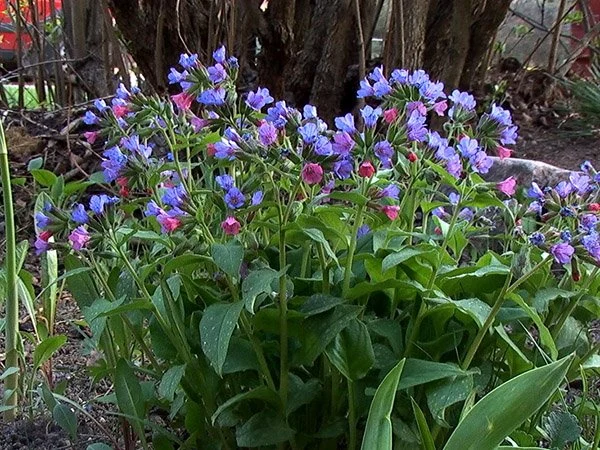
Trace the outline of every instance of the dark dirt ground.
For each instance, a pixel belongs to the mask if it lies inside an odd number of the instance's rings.
[[[104,404],[93,403],[93,399],[110,391],[110,386],[91,384],[87,369],[93,357],[84,353],[82,347],[82,331],[76,322],[81,316],[76,304],[69,295],[63,295],[58,306],[57,332],[68,336],[67,345],[62,348],[54,360],[55,383],[67,379],[66,396],[84,407],[94,421],[79,412],[79,422],[78,441],[71,442],[67,434],[53,423],[43,406],[34,407],[35,417],[32,422],[25,416],[14,424],[0,424],[0,450],[86,449],[89,444],[96,442],[110,443],[114,436],[119,436],[118,422]],[[102,148],[94,148],[76,136],[81,130],[81,110],[61,113],[9,113],[6,135],[11,154],[11,169],[14,177],[25,177],[31,181],[27,171],[27,164],[31,159],[41,156],[45,161],[45,167],[55,172],[65,174],[66,179],[81,179],[94,172]],[[531,101],[523,101],[519,97],[519,102],[513,101],[515,120],[520,127],[520,137],[512,156],[543,161],[553,165],[576,171],[584,160],[588,160],[600,169],[600,135],[577,137],[561,117],[545,106],[533,105]],[[30,210],[34,195],[29,181],[24,187],[16,186],[14,192],[19,235],[33,243],[33,228]],[[26,262],[26,269],[37,275],[38,260],[33,254]],[[23,331],[32,328],[24,311],[21,318]],[[590,331],[596,339],[600,339],[600,327],[595,324]]]

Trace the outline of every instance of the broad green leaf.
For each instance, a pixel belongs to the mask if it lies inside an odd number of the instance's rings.
[[[57,336],[52,336],[45,339],[40,343],[37,346],[34,351],[33,360],[35,370],[36,370],[52,357],[53,354],[65,344],[67,340],[66,336],[62,335],[55,335]]]
[[[328,311],[309,317],[303,323],[303,332],[301,336],[302,344],[294,356],[297,363],[301,364],[312,365],[314,361],[325,349],[329,344],[352,320],[356,318],[362,309],[361,307],[352,305],[340,305]]]
[[[265,410],[256,414],[236,430],[236,439],[238,447],[248,447],[252,448],[256,447],[269,446],[288,441],[294,437],[294,431],[286,424],[281,416],[273,411],[269,410]]]
[[[412,407],[417,423],[421,439],[421,445],[424,450],[436,450],[433,438],[425,417],[422,411],[418,405],[411,396],[411,403]]]
[[[447,305],[449,304],[455,306],[458,310],[472,318],[479,327],[483,325],[491,311],[491,307],[488,304],[477,298],[471,298],[467,299],[455,300],[448,298],[433,299],[433,301],[442,305]],[[433,308],[432,312],[436,310]]]
[[[64,259],[65,269],[71,274],[67,279],[67,287],[73,296],[80,308],[90,306],[99,296],[96,286],[91,275],[87,273],[90,269],[84,266],[80,260],[75,255],[66,255]]]
[[[186,365],[180,365],[171,367],[164,373],[160,383],[158,387],[158,394],[162,397],[172,402],[174,397],[175,392],[184,374]]]
[[[6,368],[2,374],[0,376],[0,381],[1,381],[14,374],[19,372],[21,370],[17,367],[8,367],[10,368]]]
[[[235,279],[239,279],[240,275],[240,270],[244,255],[244,249],[241,243],[233,239],[225,244],[216,243],[211,246],[211,255],[216,265],[228,275]]]
[[[344,303],[344,300],[338,297],[335,297],[323,294],[314,294],[305,301],[300,307],[299,311],[303,313],[307,316],[312,316],[329,310],[340,304]]]
[[[248,370],[253,370],[258,371],[260,368],[256,354],[249,341],[235,336],[232,336],[230,341],[228,353],[222,370],[224,374],[228,374],[240,372]]]
[[[395,367],[391,369],[378,387],[370,406],[361,448],[361,450],[392,450],[393,440],[391,414],[394,403],[398,385],[406,359],[402,359]]]
[[[289,395],[287,407],[287,415],[288,415],[295,411],[303,405],[311,403],[321,391],[322,387],[319,379],[313,378],[309,379],[305,384],[301,378],[290,372],[289,381]]]
[[[384,272],[410,259],[418,256],[427,257],[436,256],[437,254],[436,250],[430,246],[422,246],[418,247],[408,247],[404,248],[398,252],[392,253],[385,257],[382,262],[382,269]]]
[[[339,333],[325,351],[327,356],[332,364],[347,378],[354,381],[364,378],[375,362],[375,357],[368,329],[365,324],[357,319],[354,319]]]
[[[76,416],[72,409],[68,406],[60,403],[57,403],[53,409],[52,413],[54,421],[65,431],[69,434],[71,440],[75,440],[77,436],[77,431],[78,425]]]
[[[564,290],[552,287],[548,287],[540,290],[536,292],[533,300],[532,305],[538,313],[543,314],[547,314],[550,302],[560,298],[568,299],[578,294],[577,292]]]
[[[33,169],[29,171],[37,183],[44,187],[50,188],[55,182],[57,180],[57,176],[49,170],[41,169]]]
[[[205,354],[218,374],[222,376],[222,370],[228,351],[230,339],[236,327],[241,312],[244,305],[243,301],[239,301],[235,303],[221,303],[210,305],[204,313],[200,322],[200,332],[202,347]]]
[[[37,157],[32,159],[28,162],[27,169],[29,171],[41,169],[43,166],[44,159],[41,157]]]
[[[550,439],[552,448],[563,449],[569,443],[577,441],[581,435],[582,429],[576,416],[566,411],[552,411],[545,419],[543,423],[543,427]]]
[[[90,445],[85,449],[88,450],[112,450],[114,449],[110,446],[104,443],[95,443]]]
[[[543,405],[547,402],[561,384],[573,359],[573,354],[548,365],[537,368],[519,375],[497,387],[477,402],[455,429],[443,450],[481,450],[494,449],[522,423],[529,418]]]
[[[276,407],[280,405],[279,397],[278,394],[266,386],[260,386],[249,391],[240,393],[230,398],[224,403],[217,408],[211,419],[213,425],[215,424],[221,414],[222,414],[241,402],[248,400],[260,400],[270,404]]]
[[[271,294],[272,292],[271,284],[279,278],[280,274],[275,270],[268,268],[264,268],[252,271],[251,271],[242,283],[242,296],[246,309],[251,313],[255,312],[257,297],[262,294]]]
[[[145,417],[145,409],[143,393],[140,382],[129,365],[124,359],[120,359],[117,364],[114,382],[115,390],[118,406],[122,413],[129,417],[138,420],[130,420],[131,424],[140,436],[143,432],[143,428],[142,424]]]
[[[443,426],[449,426],[446,420],[445,415],[446,409],[453,405],[466,399],[473,389],[473,376],[464,376],[455,378],[441,380],[430,386],[426,389],[427,404],[432,416],[436,422]]]
[[[167,275],[174,271],[178,271],[187,266],[193,266],[200,267],[204,266],[208,262],[213,262],[210,258],[204,255],[190,254],[184,254],[171,259],[165,264],[163,271],[165,275]]]
[[[325,237],[322,231],[314,228],[310,228],[301,230],[312,240],[322,245],[325,252],[336,264],[339,268],[339,262],[335,253],[332,249],[329,243]]]
[[[457,268],[443,274],[438,277],[437,285],[447,294],[451,296],[461,293],[471,293],[476,294],[485,293],[489,293],[501,288],[506,278],[510,271],[508,267],[497,262],[494,264],[486,265],[482,267],[473,266]]]
[[[414,359],[407,359],[405,363],[401,378],[397,390],[401,390],[438,380],[451,377],[464,377],[470,375],[469,373],[452,364]]]

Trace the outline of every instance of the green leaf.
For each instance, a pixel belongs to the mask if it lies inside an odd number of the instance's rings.
[[[83,264],[78,258],[73,255],[66,255],[64,259],[65,269],[71,274],[67,279],[67,287],[70,293],[71,292],[79,307],[89,307],[99,296],[96,286],[90,274],[88,273],[91,269],[83,265]]]
[[[184,374],[186,365],[180,365],[171,367],[165,372],[162,378],[158,388],[158,394],[172,403],[174,396],[175,392]]]
[[[411,396],[411,403],[412,407],[417,423],[421,439],[421,445],[424,450],[436,450],[433,438],[425,417],[422,411],[418,405]]]
[[[110,446],[104,443],[95,443],[90,445],[85,449],[88,450],[112,450],[114,449]]]
[[[325,252],[336,264],[339,268],[339,262],[335,253],[332,249],[329,243],[325,237],[322,231],[314,228],[310,228],[301,230],[312,240],[322,245]]]
[[[143,434],[143,421],[145,417],[145,410],[144,399],[141,384],[126,360],[120,359],[117,364],[114,382],[116,396],[119,408],[121,412],[130,418],[138,419],[133,421],[129,420],[139,436]]]
[[[256,414],[236,430],[236,439],[238,447],[254,447],[269,446],[288,441],[294,437],[294,431],[286,424],[281,416],[273,411],[269,410],[265,410]]]
[[[42,157],[38,157],[31,159],[28,164],[27,169],[30,173],[33,170],[37,170],[42,168],[43,167],[43,163],[44,161]]]
[[[551,447],[554,448],[563,449],[569,443],[577,441],[581,435],[582,429],[576,416],[566,411],[553,411],[544,419],[543,427],[551,441]]]
[[[241,243],[233,239],[225,244],[214,243],[211,248],[211,255],[216,265],[228,275],[235,279],[239,279],[240,274],[240,270],[244,255],[244,249]]]
[[[53,409],[52,413],[54,421],[64,430],[69,434],[71,440],[74,441],[77,436],[77,431],[78,425],[76,416],[69,406],[59,403],[57,403]]]
[[[207,308],[200,322],[200,332],[202,347],[205,354],[218,374],[222,376],[222,369],[227,356],[230,339],[236,327],[241,312],[244,305],[244,301],[239,301],[235,303],[219,303],[211,305]]]
[[[438,382],[433,385],[429,386],[426,392],[428,406],[431,413],[436,422],[443,426],[449,426],[446,420],[445,415],[446,409],[453,405],[466,399],[473,389],[473,380],[472,376],[466,376],[453,379],[447,379]]]
[[[289,395],[287,407],[287,415],[288,415],[295,411],[303,405],[311,403],[317,396],[321,392],[322,388],[320,381],[318,379],[314,378],[309,379],[305,384],[301,378],[290,372],[289,381]]]
[[[401,390],[438,380],[451,377],[464,377],[469,375],[469,373],[452,364],[435,362],[431,361],[414,359],[407,359],[405,363],[401,378],[397,390]]]
[[[271,287],[271,283],[279,278],[280,274],[272,269],[268,268],[262,268],[262,269],[251,271],[242,283],[242,296],[246,309],[253,314],[255,311],[257,297],[262,294],[271,294],[273,291]]]
[[[378,387],[370,407],[362,443],[361,450],[392,450],[393,439],[391,414],[399,381],[405,364],[405,359],[402,359],[386,376]]]
[[[4,371],[0,376],[0,381],[4,380],[5,379],[11,375],[15,374],[20,372],[20,369],[17,367],[9,367],[4,370]]]
[[[50,187],[54,184],[58,177],[50,171],[43,169],[32,169],[30,172],[37,183],[44,187]]]
[[[222,414],[241,402],[248,400],[260,400],[277,407],[280,403],[278,394],[266,386],[260,386],[249,391],[240,393],[230,398],[224,403],[217,408],[211,419],[213,426],[215,424],[221,414]]]
[[[410,247],[404,248],[398,252],[392,253],[388,255],[383,259],[382,264],[382,271],[384,272],[412,258],[419,256],[428,256],[437,255],[435,248],[431,248],[431,246],[427,246],[425,247]]]
[[[260,371],[260,367],[258,360],[250,342],[247,340],[232,336],[229,346],[229,348],[225,362],[222,370],[224,374],[228,374],[240,372],[248,370]]]
[[[66,336],[62,335],[55,335],[57,336],[52,336],[45,339],[35,348],[33,357],[34,367],[35,370],[39,369],[43,364],[51,358],[53,354],[65,344],[67,340]]]
[[[551,397],[562,382],[573,359],[573,354],[543,367],[537,368],[519,375],[497,387],[477,402],[458,425],[443,450],[479,450],[494,449],[522,423],[533,415]]]
[[[303,332],[301,336],[302,345],[295,355],[296,362],[300,364],[312,365],[314,361],[325,349],[329,344],[352,320],[356,318],[362,309],[361,307],[352,305],[340,305],[328,311],[309,317],[303,323]]]
[[[335,297],[323,294],[314,294],[305,301],[298,310],[307,316],[311,316],[325,312],[331,309],[340,304],[344,303],[344,300],[338,297]]]
[[[375,357],[368,329],[365,324],[357,319],[353,319],[337,336],[325,352],[331,363],[347,378],[354,381],[364,378],[375,362]]]

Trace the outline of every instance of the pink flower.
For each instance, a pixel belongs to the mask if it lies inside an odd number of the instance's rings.
[[[411,151],[410,151],[407,156],[407,159],[412,163],[416,162],[418,159],[418,158],[417,154]]]
[[[53,235],[51,231],[47,230],[43,231],[39,234],[39,239],[44,240],[42,241],[48,242],[48,241],[52,235]]]
[[[90,131],[84,133],[84,137],[85,137],[88,143],[93,145],[98,138],[100,134],[96,131]]]
[[[303,181],[310,185],[317,184],[321,182],[323,178],[323,171],[322,167],[318,164],[314,163],[307,163],[303,168],[301,174]]]
[[[512,151],[512,150],[502,146],[498,146],[497,149],[498,156],[502,159],[511,157]]]
[[[71,243],[73,249],[77,251],[82,250],[86,246],[90,239],[90,236],[88,232],[83,226],[79,226],[72,231],[68,238]]]
[[[120,187],[119,194],[124,197],[128,197],[130,193],[130,191],[128,185],[129,181],[128,181],[127,177],[120,177],[116,179],[116,184]]]
[[[186,92],[184,91],[179,94],[171,96],[172,101],[173,101],[180,111],[186,111],[190,109],[193,99],[193,97]]]
[[[517,184],[517,180],[513,177],[512,176],[497,184],[497,186],[498,190],[508,196],[511,196],[515,194],[515,189]]]
[[[190,122],[193,128],[196,133],[200,132],[203,128],[209,124],[209,121],[205,119],[196,116],[192,116],[194,117],[191,117]]]
[[[386,110],[383,112],[383,117],[386,123],[390,124],[396,120],[398,116],[398,110],[395,108],[391,108]]]
[[[382,210],[390,220],[394,220],[398,217],[399,213],[400,207],[395,205],[386,205],[382,207]]]
[[[225,233],[227,235],[231,235],[233,236],[239,234],[241,226],[239,222],[235,217],[231,216],[229,216],[221,223],[221,227]]]
[[[117,119],[122,117],[126,115],[129,111],[128,107],[127,106],[117,105],[113,105],[112,108],[114,114]]]
[[[433,109],[438,116],[443,116],[448,107],[447,102],[446,100],[441,100],[443,101],[438,102],[433,105]]]
[[[167,214],[160,213],[157,217],[157,220],[161,226],[161,232],[166,233],[172,232],[181,226],[182,222],[178,217],[174,217]]]
[[[362,163],[361,163],[359,167],[358,172],[359,176],[363,177],[364,178],[369,178],[373,176],[375,172],[375,168],[374,167],[370,161],[366,161]]]

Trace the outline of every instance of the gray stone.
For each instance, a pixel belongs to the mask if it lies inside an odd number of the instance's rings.
[[[572,171],[558,167],[539,161],[515,158],[507,158],[501,159],[497,157],[492,157],[494,163],[489,172],[484,177],[486,181],[495,182],[499,182],[511,176],[517,179],[518,186],[528,186],[533,182],[538,183],[541,187],[550,186],[554,186],[561,181],[568,179]]]

